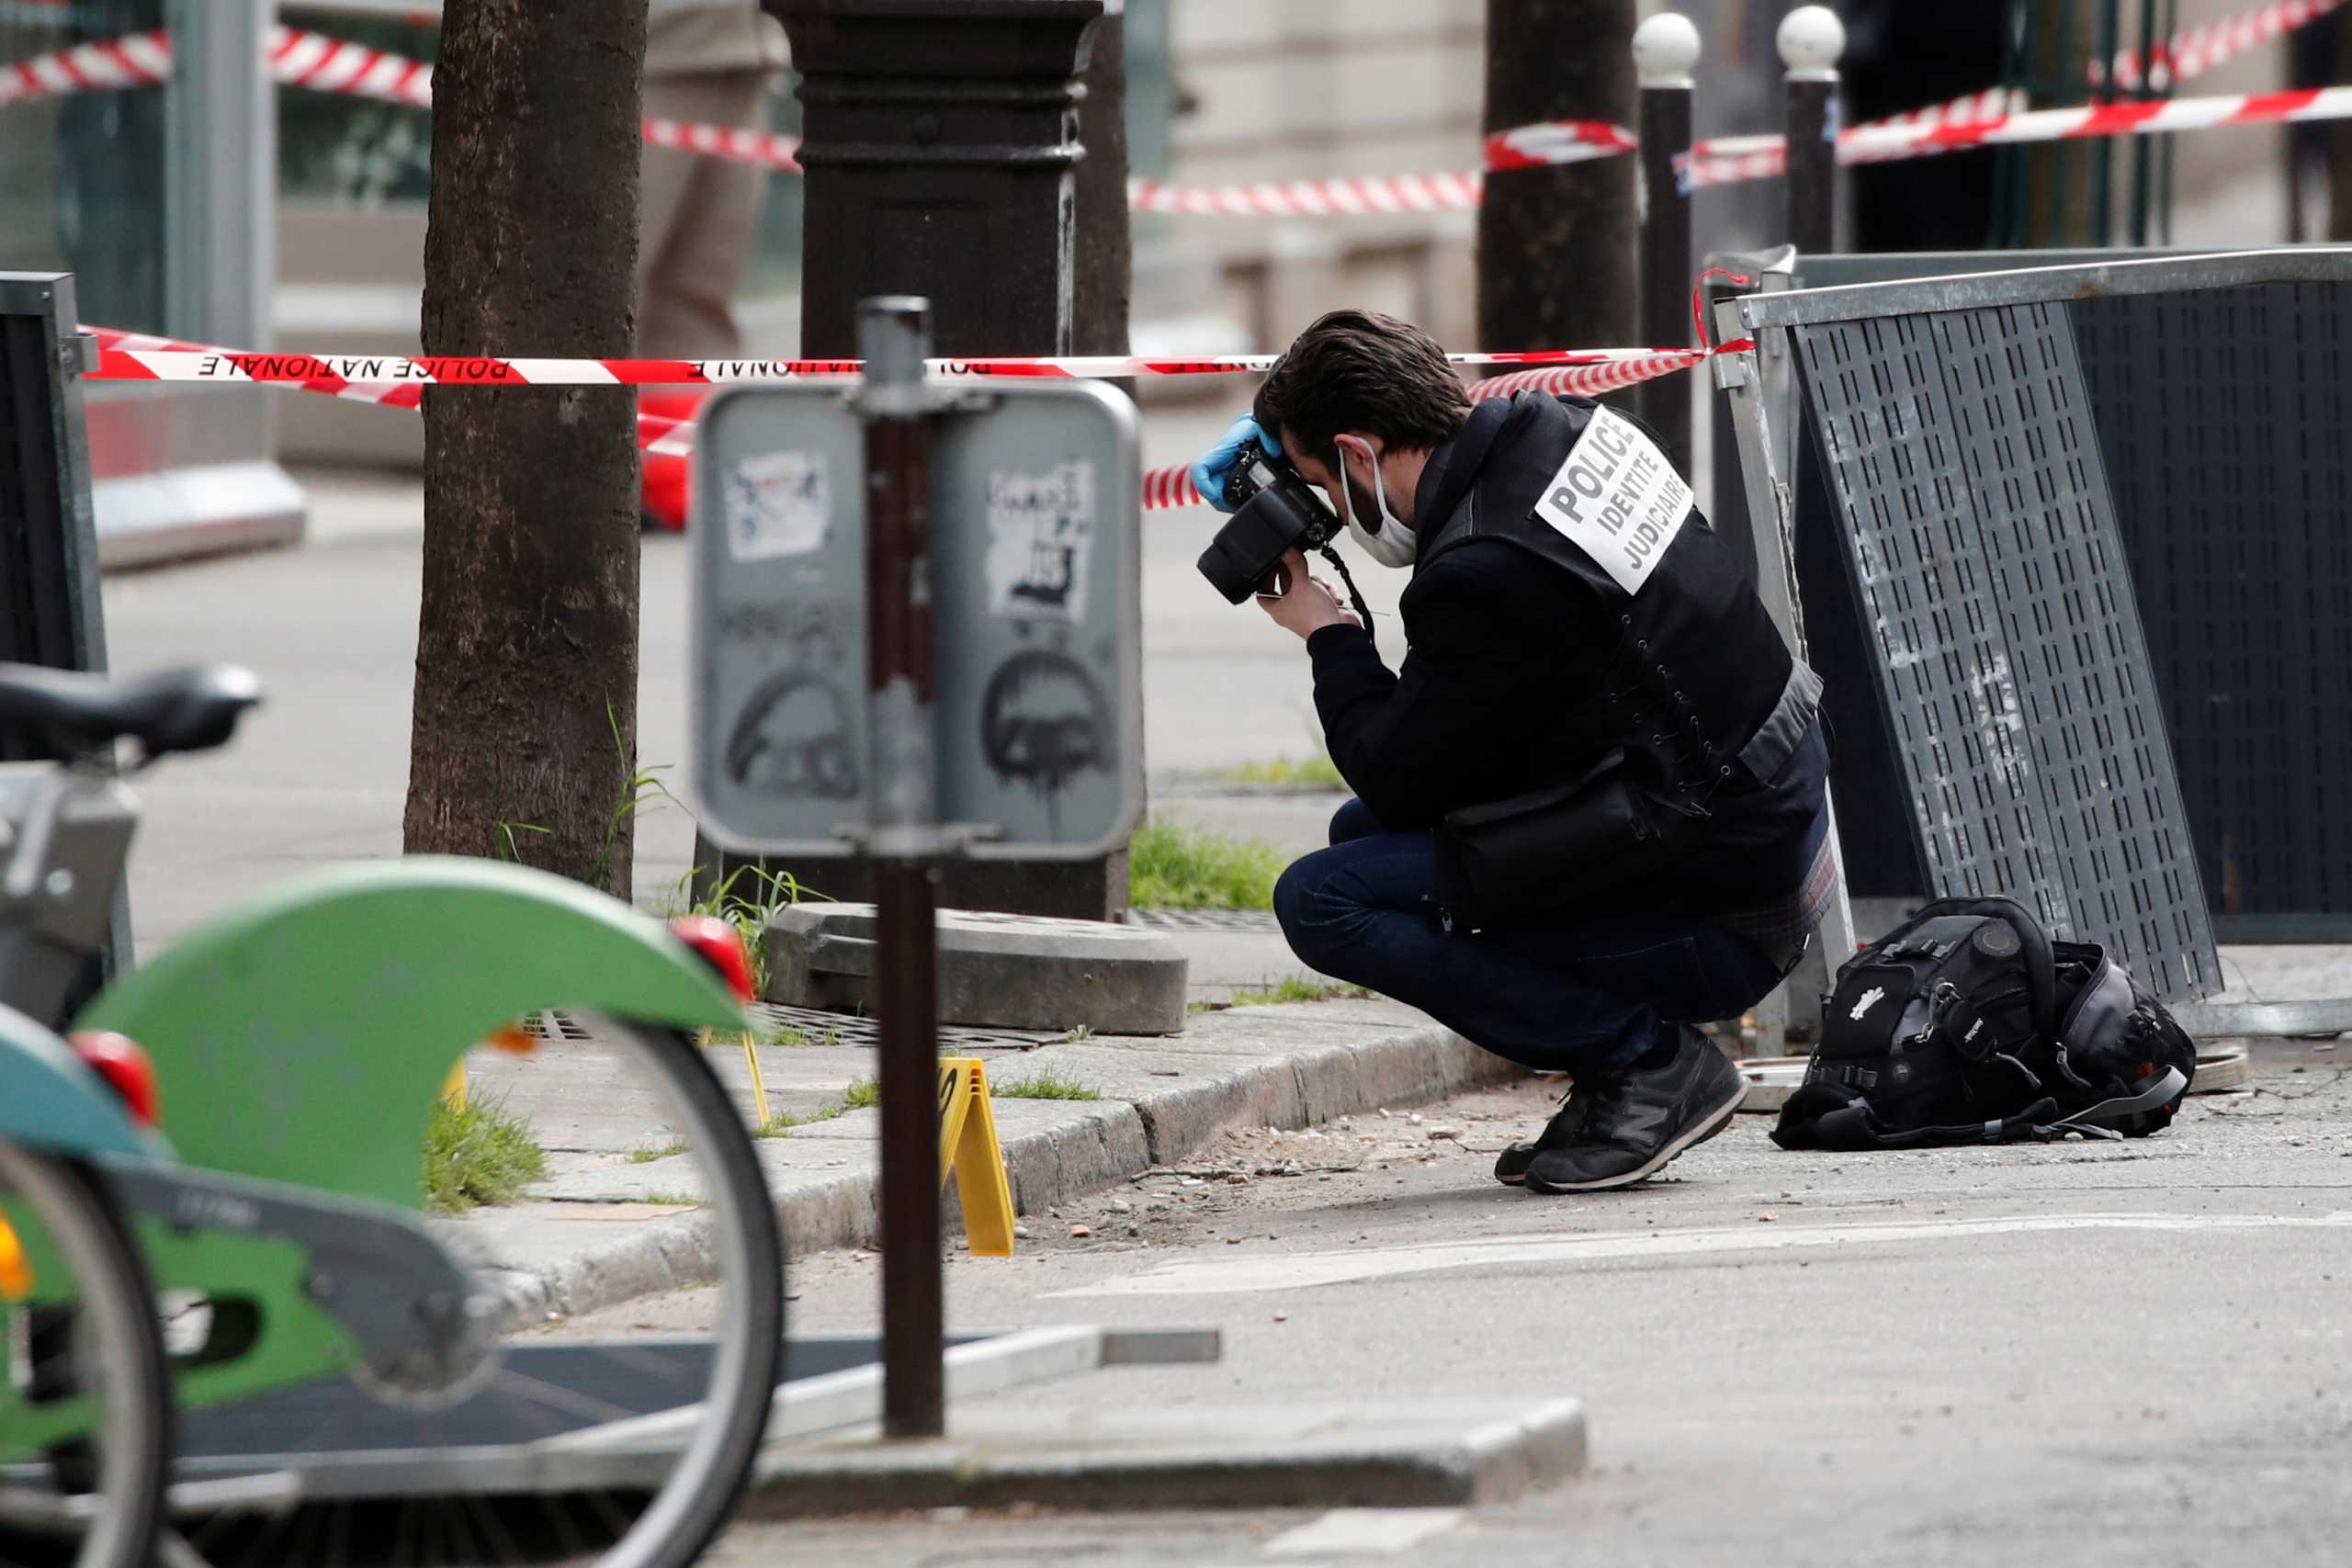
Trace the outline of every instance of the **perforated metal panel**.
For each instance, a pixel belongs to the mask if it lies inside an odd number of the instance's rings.
[[[2055,935],[2101,942],[2159,995],[2199,997],[2219,985],[2212,935],[2065,306],[2053,302],[1801,326],[1793,335],[1857,591],[1865,635],[1931,886],[1939,896],[2011,895],[2032,906]]]
[[[2130,555],[2203,876],[2221,928],[2236,940],[2344,940],[2352,933],[2352,287],[2278,283],[2240,288],[2087,299],[2070,305],[2126,551]]]

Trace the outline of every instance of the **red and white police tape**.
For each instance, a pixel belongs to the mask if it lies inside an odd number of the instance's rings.
[[[266,45],[271,79],[280,85],[419,107],[430,107],[433,68],[425,62],[358,44],[282,26],[273,28]],[[39,97],[164,85],[173,73],[173,44],[168,33],[158,31],[77,46],[0,68],[0,107]],[[797,138],[662,118],[646,118],[641,129],[650,145],[751,164],[779,172],[797,172]]]
[[[1865,164],[1919,157],[1974,147],[2201,130],[2219,126],[2352,119],[2352,85],[2190,98],[2134,101],[2009,113],[1973,121],[1881,124],[1849,130],[1838,137],[1837,154],[1842,164]],[[1698,187],[1777,175],[1785,168],[1785,144],[1780,136],[1718,138],[1699,143],[1675,162],[1687,186]]]
[[[226,381],[291,385],[370,401],[416,402],[416,397],[390,394],[425,386],[707,386],[786,381],[859,372],[861,361],[826,359],[612,359],[495,356],[404,356],[237,352],[94,329],[100,338],[100,365],[92,380]],[[954,378],[1096,378],[1241,374],[1266,371],[1278,355],[1256,355],[1180,358],[1105,355],[935,358],[927,363],[931,374]],[[1606,390],[1679,369],[1688,350],[1630,349],[1500,351],[1448,355],[1451,364],[1571,368]]]
[[[1568,365],[1525,368],[1473,382],[1466,390],[1473,400],[1532,390],[1596,396],[1697,367],[1717,353],[1744,351],[1754,346],[1752,339],[1740,339],[1712,349],[1623,351],[1624,356],[1588,365]],[[1179,464],[1147,469],[1142,476],[1142,505],[1147,511],[1205,504],[1192,479],[1189,465]]]
[[[857,371],[857,360],[609,361],[469,356],[415,357],[250,354],[103,327],[85,326],[100,343],[100,365],[89,379],[230,381],[282,386],[370,403],[418,410],[426,387],[477,388],[562,385],[708,385],[783,380]],[[1516,366],[1507,373],[1471,383],[1474,399],[1535,390],[1598,395],[1697,367],[1714,354],[1752,346],[1743,339],[1716,348],[1506,351],[1449,355],[1453,364]],[[1234,355],[1208,359],[1160,360],[1129,356],[1012,357],[932,361],[933,371],[949,376],[1085,378],[1262,372],[1275,355]],[[691,421],[640,412],[638,420],[646,511],[673,526],[683,525],[695,431]],[[1185,464],[1150,469],[1142,476],[1142,505],[1152,511],[1202,503]]]
[[[2169,85],[2193,79],[2243,53],[2323,19],[2352,0],[2273,0],[2239,16],[2186,28],[2148,51],[2147,81],[2159,90]],[[2117,51],[2111,68],[2118,85],[2131,90],[2142,86],[2143,51],[2125,50]],[[2095,62],[2091,80],[2099,83],[2100,73]]]
[[[2021,91],[1996,88],[1846,130],[1839,140],[1840,161],[1857,163],[1906,158],[1990,143],[2194,129],[2273,118],[2331,118],[2335,112],[2264,116],[2257,102],[2281,94],[2196,102],[2239,105],[2239,111],[2125,123],[2101,117],[2102,109],[2144,109],[2143,104],[2028,112]],[[1204,216],[1320,217],[1415,213],[1475,209],[1483,196],[1479,173],[1435,173],[1193,186],[1149,180],[1130,181],[1130,204],[1138,211]],[[304,30],[276,27],[266,45],[272,78],[283,85],[430,107],[433,67],[414,59]],[[69,49],[0,69],[0,106],[56,94],[160,85],[172,73],[169,34],[152,32]],[[2189,79],[2240,53],[2318,21],[2352,0],[2268,0],[2243,16],[2181,30],[2150,52],[2150,76],[2161,85]],[[1620,155],[1636,148],[1633,131],[1603,121],[1559,121],[1519,127],[1487,137],[1484,152],[1488,171],[1535,168]],[[650,118],[642,130],[650,145],[785,172],[798,171],[797,138]],[[1786,166],[1783,139],[1768,134],[1704,140],[1676,159],[1685,190],[1780,175]],[[2110,67],[2123,85],[2139,85],[2140,54],[2121,51]],[[1999,128],[1999,133],[1943,137],[1912,133]]]

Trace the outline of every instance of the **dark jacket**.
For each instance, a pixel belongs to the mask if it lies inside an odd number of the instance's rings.
[[[1720,541],[1695,513],[1639,596],[1630,598],[1531,510],[1572,448],[1596,408],[1589,400],[1523,394],[1483,402],[1428,465],[1414,500],[1419,558],[1400,605],[1409,653],[1392,673],[1363,630],[1327,626],[1309,638],[1317,706],[1333,761],[1371,811],[1391,830],[1429,829],[1448,811],[1566,784],[1613,747],[1627,746],[1653,786],[1703,797],[1713,818],[1713,847],[1735,855],[1700,853],[1691,868],[1728,900],[1781,893],[1804,875],[1804,841],[1821,807],[1822,748],[1795,743],[1812,725],[1811,689]],[[1804,701],[1758,775],[1739,760],[1776,708],[1786,725],[1792,697]]]

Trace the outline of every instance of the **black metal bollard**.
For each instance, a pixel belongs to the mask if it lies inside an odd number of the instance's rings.
[[[1639,310],[1643,346],[1664,348],[1690,343],[1691,232],[1690,199],[1673,164],[1692,144],[1694,68],[1702,47],[1697,27],[1679,13],[1663,13],[1646,19],[1634,34],[1633,50],[1639,85],[1638,127],[1642,219]],[[1638,412],[1664,437],[1669,456],[1686,469],[1691,462],[1693,386],[1690,376],[1670,376],[1651,380],[1637,389]]]
[[[1804,257],[1836,250],[1836,141],[1838,130],[1838,64],[1846,44],[1844,26],[1827,6],[1815,5],[1791,11],[1779,28],[1776,44],[1786,69],[1784,126],[1786,151],[1787,240],[1797,247],[1800,271]]]

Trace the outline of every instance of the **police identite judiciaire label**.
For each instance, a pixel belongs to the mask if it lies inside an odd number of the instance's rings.
[[[1598,411],[1536,504],[1536,513],[1602,568],[1629,596],[1637,594],[1682,527],[1693,506],[1694,493],[1662,450],[1632,423],[1604,408]]]

